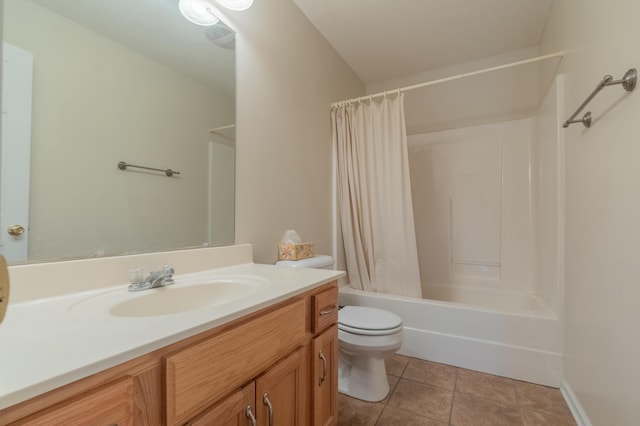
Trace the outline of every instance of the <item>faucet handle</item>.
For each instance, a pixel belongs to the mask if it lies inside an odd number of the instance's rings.
[[[128,291],[137,291],[145,289],[145,285],[144,268],[140,267],[135,267],[129,271],[129,279],[130,283],[128,287]]]
[[[136,267],[129,270],[129,280],[131,284],[138,284],[144,282],[145,279],[144,274],[144,268],[140,267]]]
[[[164,275],[173,275],[175,272],[174,268],[167,264],[166,264],[162,266],[162,271]]]
[[[174,284],[174,281],[172,276],[175,272],[174,268],[167,264],[166,264],[162,266],[163,284],[164,286]]]

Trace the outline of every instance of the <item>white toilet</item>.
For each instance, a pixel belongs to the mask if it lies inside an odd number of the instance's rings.
[[[393,313],[378,309],[356,306],[346,306],[339,311],[338,327],[339,349],[339,392],[362,400],[374,402],[383,400],[389,392],[389,388],[384,359],[393,354],[401,347],[403,339],[403,325],[400,317]]]
[[[383,400],[389,392],[389,388],[384,359],[394,353],[401,347],[403,338],[403,327],[401,318],[395,314],[384,310],[357,306],[346,306],[339,309],[338,327],[339,349],[339,365],[338,382],[339,392],[362,400],[374,402]],[[311,258],[297,261],[278,261],[275,266],[284,267],[317,268],[331,268],[334,262],[332,256],[316,256]]]

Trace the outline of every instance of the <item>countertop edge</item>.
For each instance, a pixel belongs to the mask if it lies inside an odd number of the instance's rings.
[[[272,298],[267,299],[257,303],[203,323],[193,325],[167,336],[106,358],[98,360],[68,372],[0,395],[0,411],[74,382],[88,377],[150,353],[154,351],[220,326],[268,307],[316,288],[345,276],[345,271],[323,270],[327,275],[321,279],[310,282],[276,295]],[[272,265],[259,265],[279,269]],[[249,264],[254,266],[258,264]]]

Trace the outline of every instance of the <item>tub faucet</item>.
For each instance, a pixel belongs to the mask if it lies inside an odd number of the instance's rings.
[[[168,265],[164,265],[159,271],[152,272],[142,281],[132,281],[127,289],[130,291],[138,291],[160,287],[170,285],[175,283],[172,276],[175,272],[174,268],[173,268]]]

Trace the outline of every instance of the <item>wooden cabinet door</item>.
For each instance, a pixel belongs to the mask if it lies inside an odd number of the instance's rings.
[[[337,425],[338,360],[338,342],[337,325],[334,325],[312,340],[312,359],[311,392],[312,424],[315,426]]]
[[[250,384],[241,389],[236,391],[194,419],[186,424],[190,426],[209,426],[213,425],[222,426],[251,426],[252,422],[250,416],[255,416],[255,383],[251,382]]]
[[[303,426],[307,425],[306,416],[306,406],[308,402],[307,380],[308,372],[306,358],[307,348],[300,348],[276,364],[256,380],[256,407],[259,426]]]

